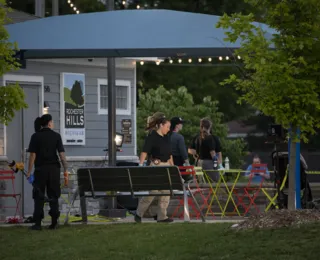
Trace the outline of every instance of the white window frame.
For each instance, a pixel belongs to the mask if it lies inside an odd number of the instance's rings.
[[[119,86],[123,86],[127,87],[127,92],[128,96],[127,103],[127,108],[129,108],[125,110],[123,109],[116,109],[116,114],[119,115],[131,115],[131,82],[128,80],[116,80],[115,85],[116,83],[116,87]],[[97,86],[97,90],[98,96],[97,94],[98,102],[98,114],[100,115],[104,115],[108,114],[108,109],[101,109],[100,104],[100,86],[103,85],[108,85],[108,79],[98,79]]]

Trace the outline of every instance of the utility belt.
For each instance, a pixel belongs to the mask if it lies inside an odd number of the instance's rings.
[[[154,158],[150,158],[152,164],[153,163],[155,165],[159,165],[161,163],[168,163],[168,159],[167,161],[165,161],[158,159]]]

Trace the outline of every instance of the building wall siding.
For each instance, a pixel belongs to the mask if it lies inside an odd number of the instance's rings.
[[[67,156],[79,156],[83,157],[88,156],[105,156],[103,149],[108,146],[108,115],[102,115],[98,114],[98,98],[97,94],[98,88],[98,79],[107,79],[107,67],[77,65],[71,64],[61,64],[45,62],[32,61],[28,61],[26,68],[10,74],[16,74],[32,76],[43,76],[45,88],[49,87],[51,92],[44,92],[44,101],[48,101],[50,105],[48,113],[54,117],[55,131],[60,132],[60,91],[61,73],[80,73],[85,74],[85,114],[86,144],[83,146],[78,146],[66,145],[65,147]],[[119,156],[136,156],[135,139],[136,135],[135,122],[135,101],[134,103],[136,89],[135,82],[135,68],[116,68],[116,79],[130,81],[131,87],[130,91],[131,99],[131,115],[117,115],[116,120],[116,130],[121,133],[121,119],[132,119],[132,142],[129,144],[124,144],[121,153],[118,153]],[[0,155],[4,137],[3,126],[0,124]],[[28,118],[27,120],[33,123],[35,118]]]

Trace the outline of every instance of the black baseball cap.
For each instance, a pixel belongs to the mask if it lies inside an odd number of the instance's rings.
[[[176,126],[176,125],[185,123],[185,121],[180,117],[173,117],[171,120],[171,124]]]

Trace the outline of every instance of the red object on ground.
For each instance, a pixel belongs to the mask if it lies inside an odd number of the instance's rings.
[[[10,170],[0,170],[0,181],[8,181],[9,185],[11,182],[12,189],[11,193],[6,193],[0,194],[0,198],[13,198],[15,201],[15,206],[3,206],[3,208],[11,208],[15,209],[15,214],[13,218],[11,218],[15,223],[19,223],[20,219],[21,219],[20,205],[21,197],[21,193],[17,193],[15,189],[15,175],[14,171]],[[20,218],[15,217],[18,215]]]
[[[193,177],[193,182],[196,186],[196,188],[195,189],[191,189],[192,194],[194,195],[199,194],[202,200],[202,205],[199,206],[201,210],[205,208],[205,206],[208,206],[208,200],[202,193],[203,189],[200,188],[196,177],[196,173],[194,167],[195,166],[181,166],[177,167],[179,168],[181,175],[192,175]],[[200,219],[201,215],[195,204],[193,200],[189,195],[188,197],[188,204],[195,213],[195,215],[196,219]],[[184,206],[184,199],[183,194],[182,196],[179,200],[179,204],[178,205],[175,209],[172,215],[172,217],[176,217],[178,214],[180,208]],[[184,216],[184,211],[182,211],[180,215],[178,217],[182,219]],[[193,217],[190,210],[190,218]],[[214,216],[213,212],[210,210],[213,215]]]

